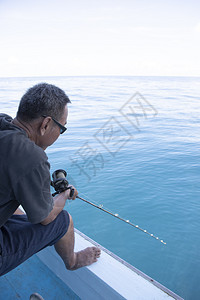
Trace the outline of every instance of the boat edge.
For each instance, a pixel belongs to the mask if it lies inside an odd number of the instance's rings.
[[[89,242],[93,244],[94,246],[98,247],[113,258],[115,259],[140,276],[154,285],[173,298],[177,300],[184,300],[184,299],[169,289],[163,285],[146,274],[141,271],[124,260],[95,241],[77,229],[75,227],[74,231],[79,235]]]

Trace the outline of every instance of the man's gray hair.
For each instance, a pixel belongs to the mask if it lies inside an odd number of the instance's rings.
[[[38,118],[44,115],[52,117],[59,121],[64,112],[64,107],[65,109],[66,104],[71,102],[68,97],[63,90],[53,85],[45,83],[40,83],[30,88],[24,95],[21,99],[19,105],[17,114],[17,118],[26,121],[30,121]]]

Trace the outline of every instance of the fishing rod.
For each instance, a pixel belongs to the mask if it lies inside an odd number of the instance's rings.
[[[137,225],[134,224],[128,220],[125,219],[119,216],[119,214],[115,213],[115,214],[111,212],[106,209],[103,208],[103,205],[98,205],[91,202],[79,196],[77,196],[75,197],[97,208],[101,210],[118,219],[134,227],[154,238],[157,240],[159,240],[161,243],[166,244],[166,242],[165,242],[154,235],[148,232],[147,230],[143,229]]]
[[[60,170],[56,170],[52,175],[53,180],[51,183],[51,185],[55,188],[56,192],[53,194],[52,195],[54,196],[68,189],[70,189],[70,197],[73,197],[74,191],[74,190],[69,184],[66,178],[67,174],[65,170],[59,169]],[[159,241],[163,244],[166,245],[166,242],[157,237],[153,234],[148,232],[147,230],[143,229],[137,225],[134,224],[128,220],[125,219],[119,216],[119,214],[115,213],[115,214],[104,208],[103,209],[103,205],[99,205],[89,201],[77,195],[76,198],[77,198],[91,205],[96,208],[101,210],[116,218],[145,233],[150,236]]]

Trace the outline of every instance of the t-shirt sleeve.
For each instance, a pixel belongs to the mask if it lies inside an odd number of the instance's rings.
[[[14,186],[14,192],[16,200],[21,204],[27,215],[29,221],[34,224],[40,223],[42,221],[47,217],[53,208],[53,198],[50,192],[50,180],[49,165],[48,161],[44,162],[44,161],[36,167],[29,171],[23,176],[16,179],[16,183]]]

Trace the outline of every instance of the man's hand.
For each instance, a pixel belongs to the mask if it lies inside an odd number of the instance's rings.
[[[77,195],[78,195],[78,191],[77,190],[73,185],[69,185],[69,187],[70,187],[75,190],[74,191],[73,197],[70,197],[71,189],[68,189],[62,193],[66,193],[65,194],[66,199],[75,200]]]
[[[42,225],[46,225],[53,221],[57,216],[63,209],[65,205],[67,199],[70,199],[75,200],[75,199],[78,194],[78,192],[74,186],[70,185],[68,185],[74,189],[74,193],[73,197],[70,197],[70,195],[71,189],[68,189],[63,192],[59,194],[54,197],[54,205],[53,209],[49,214],[41,223]]]

